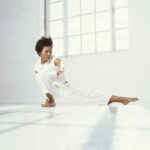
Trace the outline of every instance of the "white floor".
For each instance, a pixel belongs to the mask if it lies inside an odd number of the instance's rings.
[[[150,111],[144,108],[137,104],[133,103],[125,106],[119,103],[114,103],[108,106],[88,105],[74,105],[57,103],[57,106],[54,108],[43,108],[39,105],[0,105],[0,150],[64,150],[150,150]]]

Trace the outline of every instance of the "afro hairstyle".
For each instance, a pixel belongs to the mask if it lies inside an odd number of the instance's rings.
[[[44,46],[49,46],[53,48],[53,42],[51,37],[49,36],[50,37],[43,36],[36,42],[35,49],[35,50],[40,57],[40,54]]]

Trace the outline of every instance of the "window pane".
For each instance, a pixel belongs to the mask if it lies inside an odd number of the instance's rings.
[[[58,19],[63,18],[63,3],[61,2],[56,2],[58,3],[50,4],[50,20]],[[58,10],[59,10],[59,11],[58,12]]]
[[[97,51],[111,51],[112,50],[111,41],[111,32],[103,32],[101,33],[97,33]]]
[[[50,25],[50,35],[54,38],[59,37],[63,37],[63,22],[61,21],[54,21],[56,22],[51,22]]]
[[[64,44],[63,38],[61,39],[53,39],[53,46],[52,53],[55,55],[59,56],[63,56],[64,46],[63,42]]]
[[[110,0],[96,0],[96,11],[109,10],[110,8]]]
[[[68,46],[69,52],[68,50],[70,56],[71,55],[81,54],[81,42],[80,44],[81,41],[80,36],[77,36],[73,37],[69,37],[68,40]]]
[[[100,31],[110,29],[111,27],[111,21],[110,23],[111,17],[110,19],[111,15],[110,17],[111,13],[109,12],[100,12],[102,13],[97,13],[96,16],[96,31]]]
[[[128,4],[128,0],[115,0],[115,6],[116,8],[121,7],[127,6]]]
[[[68,19],[68,34],[71,35],[80,34],[80,17],[76,17],[74,18]]]
[[[94,32],[94,15],[93,14],[91,15],[82,16],[82,33],[87,33]]]
[[[80,13],[80,0],[68,0],[68,16],[73,16],[81,14]]]
[[[90,34],[88,35],[83,35],[82,38],[82,52],[84,53],[88,53],[95,52],[95,35],[94,34]]]
[[[94,12],[94,0],[81,0],[81,14],[89,13]]]
[[[128,29],[124,29],[120,30],[117,30],[116,33],[116,49],[125,49],[129,48],[129,33]]]
[[[128,8],[122,8],[117,10],[116,11],[116,26],[117,28],[122,27],[128,27]]]

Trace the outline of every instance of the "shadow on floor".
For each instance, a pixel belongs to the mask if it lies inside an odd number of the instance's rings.
[[[101,119],[100,120],[97,125],[95,129],[89,137],[87,142],[83,145],[82,150],[111,150],[111,144],[113,137],[115,125],[115,120],[117,113],[116,114],[117,110],[117,107],[109,106],[108,107],[108,108]]]

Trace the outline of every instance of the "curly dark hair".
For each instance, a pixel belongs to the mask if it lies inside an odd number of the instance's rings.
[[[35,50],[40,57],[40,52],[41,52],[44,46],[49,46],[53,48],[53,42],[51,37],[50,36],[48,37],[43,36],[36,42],[35,49]]]

